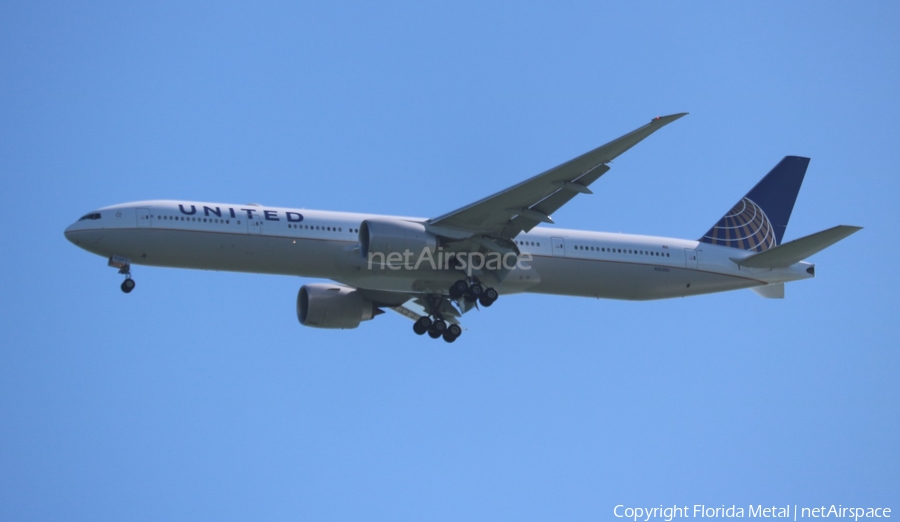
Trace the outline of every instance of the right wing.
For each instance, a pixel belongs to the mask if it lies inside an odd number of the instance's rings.
[[[654,118],[650,123],[574,159],[493,195],[427,222],[428,229],[440,236],[463,239],[479,233],[503,239],[512,239],[523,231],[528,231],[541,222],[553,223],[550,215],[579,193],[592,193],[587,187],[609,169],[608,163],[621,154],[664,126],[682,117],[687,113]]]

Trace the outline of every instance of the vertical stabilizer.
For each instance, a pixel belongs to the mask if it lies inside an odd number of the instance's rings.
[[[781,244],[785,231],[810,160],[803,157],[787,156],[777,165],[746,195],[701,238],[701,242],[760,252]]]

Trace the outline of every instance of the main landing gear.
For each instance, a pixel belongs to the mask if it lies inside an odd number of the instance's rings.
[[[433,320],[430,317],[424,316],[418,319],[414,324],[413,329],[416,334],[421,335],[427,333],[431,338],[435,339],[442,337],[447,343],[452,343],[461,335],[462,331],[459,325],[451,323],[449,324],[441,318],[437,318]]]
[[[455,282],[451,287],[449,293],[451,298],[455,300],[464,299],[470,303],[477,301],[484,307],[489,307],[498,299],[499,295],[497,291],[493,288],[486,288],[477,280],[470,283],[463,279]]]
[[[420,317],[413,325],[414,332],[418,335],[423,335],[427,333],[429,337],[436,339],[442,337],[448,344],[453,342],[461,335],[462,331],[460,325],[446,322],[441,315],[439,302],[446,302],[446,296],[438,295],[431,295],[426,311],[428,315]],[[457,301],[464,300],[469,304],[477,302],[486,307],[491,306],[500,296],[494,288],[486,288],[477,280],[468,281],[462,278],[451,285],[449,292],[450,299]]]

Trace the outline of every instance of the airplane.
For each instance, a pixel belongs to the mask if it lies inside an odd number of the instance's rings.
[[[842,224],[783,244],[782,240],[810,158],[787,156],[700,238],[694,240],[541,227],[542,223],[553,224],[552,214],[579,194],[591,194],[590,185],[608,171],[612,160],[666,125],[688,114],[680,113],[662,117],[570,161],[485,198],[435,218],[420,218],[176,200],[143,201],[114,205],[89,212],[64,230],[65,237],[77,246],[101,256],[125,278],[120,287],[127,294],[135,288],[131,265],[139,265],[288,275],[331,280],[300,286],[295,309],[302,326],[350,330],[390,309],[412,320],[414,333],[453,342],[462,334],[461,317],[470,310],[491,307],[499,297],[525,292],[627,300],[654,300],[750,288],[764,298],[784,298],[784,283],[815,277],[815,265],[803,260],[862,229]]]

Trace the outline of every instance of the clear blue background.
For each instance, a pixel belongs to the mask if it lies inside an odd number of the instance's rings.
[[[858,505],[900,508],[900,395],[897,311],[900,8],[893,2],[566,3],[400,2],[311,4],[14,2],[0,3],[0,171],[4,209],[0,286],[0,519],[14,520],[608,520],[615,505]],[[389,313],[352,331],[323,331],[299,326],[293,304],[302,278],[137,267],[135,293],[122,295],[114,269],[64,240],[62,230],[81,215],[100,206],[143,199],[178,198],[434,217],[518,182],[644,124],[657,115],[692,112],[617,159],[610,173],[553,217],[561,227],[697,238],[786,154],[813,158],[785,240],[842,223],[866,229],[811,259],[819,264],[817,279],[788,285],[785,301],[764,300],[749,291],[645,303],[528,295],[511,297],[465,317],[466,333],[454,346],[414,336],[408,319]]]

